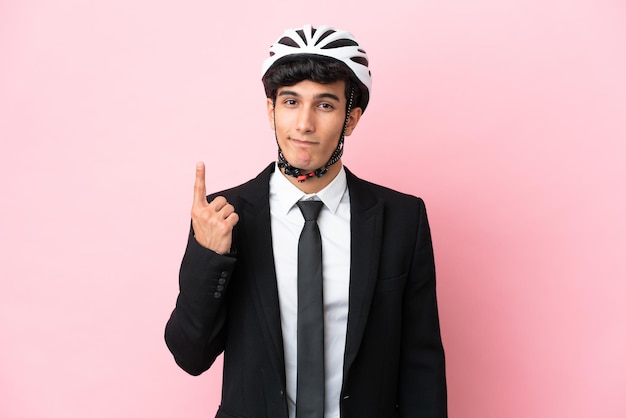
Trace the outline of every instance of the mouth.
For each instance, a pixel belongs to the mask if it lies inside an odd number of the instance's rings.
[[[308,140],[289,137],[289,140],[293,143],[297,145],[304,146],[310,146],[318,144],[316,143],[318,142]]]

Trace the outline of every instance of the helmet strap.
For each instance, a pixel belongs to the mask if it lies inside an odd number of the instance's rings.
[[[352,87],[349,99],[346,108],[346,115],[343,128],[338,143],[337,147],[326,164],[322,167],[308,173],[304,174],[302,169],[292,166],[285,158],[278,142],[276,131],[275,112],[275,102],[274,105],[274,129],[276,140],[278,147],[278,167],[283,169],[285,174],[290,176],[296,178],[298,182],[302,183],[311,178],[316,177],[320,178],[327,173],[329,167],[339,161],[343,153],[343,149],[345,137],[345,133],[348,125],[350,114],[353,104],[354,89]]]

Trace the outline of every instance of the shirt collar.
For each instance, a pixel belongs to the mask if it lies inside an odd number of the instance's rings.
[[[346,173],[342,164],[338,174],[326,187],[317,193],[313,194],[305,194],[293,184],[285,177],[277,166],[276,167],[270,178],[270,197],[276,204],[278,212],[286,215],[295,205],[297,201],[312,198],[316,200],[321,200],[328,209],[334,214],[337,210],[340,203],[346,191],[347,187]]]

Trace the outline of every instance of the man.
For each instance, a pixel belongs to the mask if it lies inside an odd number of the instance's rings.
[[[272,47],[263,67],[263,80],[267,97],[267,114],[278,145],[278,159],[252,180],[232,189],[206,196],[204,164],[197,164],[191,230],[180,272],[180,292],[164,337],[179,366],[194,376],[206,371],[220,353],[224,353],[222,401],[216,417],[269,418],[336,418],[447,417],[444,357],[439,328],[432,246],[423,200],[360,180],[341,164],[344,138],[353,132],[369,101],[371,82],[367,56],[350,33],[325,26],[304,28],[287,31]],[[307,214],[308,206],[316,207],[317,220]]]

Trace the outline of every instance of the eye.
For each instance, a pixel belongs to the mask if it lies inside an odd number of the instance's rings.
[[[288,106],[295,106],[297,103],[298,102],[294,99],[286,99],[283,103]]]
[[[324,102],[319,104],[319,107],[325,110],[330,110],[334,109],[334,106],[331,104],[327,102]]]

